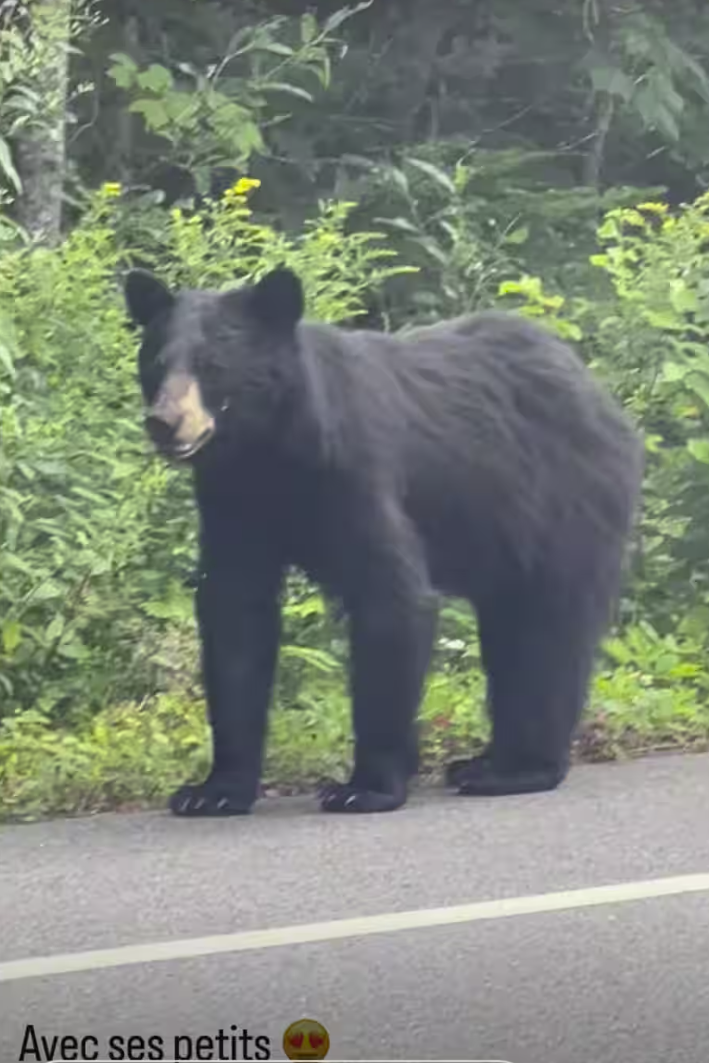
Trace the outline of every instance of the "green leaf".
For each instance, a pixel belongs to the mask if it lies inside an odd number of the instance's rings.
[[[407,197],[408,197],[410,193],[408,180],[404,172],[393,166],[387,167],[386,176],[397,185],[400,191]]]
[[[66,593],[66,588],[54,580],[47,579],[37,587],[32,596],[33,600],[38,602],[49,601],[63,597]]]
[[[616,218],[609,215],[598,228],[597,233],[600,239],[618,239],[620,235],[620,232]]]
[[[21,641],[22,635],[22,629],[20,623],[16,620],[6,620],[2,626],[1,631],[3,647],[8,656],[12,656]]]
[[[406,158],[406,163],[420,170],[454,196],[456,193],[456,189],[452,180],[444,171],[427,161],[414,158]]]
[[[173,86],[173,79],[169,70],[160,64],[151,64],[146,70],[138,74],[137,78],[137,82],[140,87],[158,94],[162,94],[170,90]]]
[[[400,217],[394,218],[375,218],[374,223],[379,224],[386,225],[397,230],[414,234],[419,236],[420,230],[406,218]]]
[[[308,44],[317,36],[318,28],[318,24],[316,18],[310,13],[305,13],[300,20],[300,28],[301,40],[303,44]]]
[[[650,324],[659,329],[669,331],[683,331],[684,323],[673,314],[670,310],[656,311],[649,309],[645,311],[645,316]]]
[[[664,102],[659,96],[657,90],[650,85],[646,84],[641,86],[636,95],[634,105],[647,128],[651,130],[657,130],[661,132],[670,140],[675,142],[679,139],[680,131],[677,119]]]
[[[5,550],[0,556],[0,569],[12,568],[30,577],[35,578],[36,572],[32,566],[22,558]]]
[[[260,41],[254,44],[254,50],[263,51],[278,55],[291,57],[294,53],[292,48],[280,42],[272,41]]]
[[[279,92],[292,95],[306,100],[312,103],[314,99],[310,93],[298,86],[283,82],[266,82],[259,85],[260,89],[266,91]]]
[[[709,408],[709,379],[702,374],[695,372],[689,372],[685,378],[685,384],[689,386],[693,392],[699,396]]]
[[[65,621],[62,614],[56,614],[48,625],[45,631],[45,636],[48,642],[54,642],[61,637],[65,629]]]
[[[675,279],[670,282],[669,290],[670,300],[674,309],[680,314],[695,313],[699,308],[700,304],[696,293],[687,287],[686,283],[680,279]]]
[[[595,93],[604,93],[618,97],[626,102],[630,100],[633,94],[635,86],[631,78],[626,75],[621,69],[611,66],[597,66],[590,69],[590,76],[593,89]]]
[[[5,343],[0,338],[0,364],[6,371],[11,378],[15,378],[16,374],[12,354]]]
[[[374,0],[364,0],[351,8],[343,8],[337,11],[326,20],[323,27],[323,34],[327,35],[332,32],[348,19],[361,12],[368,9],[372,4]]]
[[[130,104],[129,111],[142,114],[149,129],[158,132],[169,124],[169,116],[162,101],[153,99],[139,99]]]
[[[498,294],[502,296],[509,294],[526,294],[526,287],[515,281],[508,280],[500,283],[498,287]]]
[[[606,267],[609,263],[609,257],[604,254],[595,254],[590,256],[589,260],[591,265],[602,268]]]
[[[6,177],[13,185],[17,192],[21,192],[22,188],[22,183],[18,173],[15,168],[9,146],[7,142],[4,138],[0,137],[0,168]]]
[[[75,636],[69,640],[60,644],[57,648],[59,655],[71,660],[83,660],[89,656],[89,651],[85,644],[77,637]]]
[[[448,264],[448,256],[434,240],[427,238],[417,238],[416,243],[423,248],[424,251],[442,265],[445,266]]]
[[[623,641],[617,638],[607,638],[603,643],[603,650],[619,664],[627,664],[631,662],[633,658],[633,654]]]
[[[325,651],[319,650],[315,648],[290,645],[284,645],[281,650],[281,657],[301,660],[306,663],[311,665],[319,671],[326,673],[331,673],[339,668],[337,660],[331,655]]]
[[[175,91],[163,96],[161,102],[168,120],[173,122],[183,130],[191,132],[197,128],[197,122],[200,109],[200,99],[198,95]]]
[[[693,439],[688,441],[687,446],[687,450],[695,459],[703,464],[709,464],[709,439]]]
[[[111,571],[111,563],[109,559],[104,557],[97,557],[91,562],[90,569],[91,575],[94,576],[103,575]]]
[[[319,78],[324,89],[329,88],[331,81],[331,61],[329,55],[324,54],[321,66],[317,72]]]
[[[109,57],[115,62],[107,71],[109,77],[113,79],[118,87],[123,89],[127,89],[133,84],[138,68],[137,64],[127,55],[120,53],[114,53]]]
[[[558,333],[563,337],[575,342],[580,342],[583,338],[583,332],[581,328],[573,322],[562,319],[556,319],[554,324]]]
[[[689,370],[686,366],[676,362],[666,362],[661,369],[660,375],[663,380],[669,383],[679,382],[685,378]]]
[[[239,129],[235,131],[232,140],[234,148],[241,158],[248,159],[253,152],[257,152],[263,149],[264,144],[260,129],[256,123],[250,121],[242,124]]]
[[[509,244],[518,245],[525,243],[529,236],[529,226],[521,226],[505,235],[504,242]]]

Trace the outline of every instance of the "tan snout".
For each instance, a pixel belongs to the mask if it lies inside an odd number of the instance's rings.
[[[215,427],[214,419],[204,405],[199,384],[193,376],[185,373],[173,373],[166,378],[154,404],[147,412],[146,427],[156,445],[181,460],[191,457],[207,443],[214,433]]]

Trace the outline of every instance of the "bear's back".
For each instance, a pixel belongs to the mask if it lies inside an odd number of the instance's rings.
[[[508,544],[531,560],[549,534],[551,520],[563,523],[572,513],[582,513],[590,505],[609,514],[624,510],[637,485],[641,449],[636,433],[621,407],[603,389],[570,347],[541,327],[518,316],[487,312],[389,334],[331,329],[320,331],[311,352],[337,465],[391,484],[430,542],[441,544],[441,566],[463,533],[472,547],[491,558]]]

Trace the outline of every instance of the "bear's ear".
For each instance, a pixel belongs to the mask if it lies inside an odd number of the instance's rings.
[[[260,323],[269,328],[287,332],[293,331],[304,313],[304,295],[300,280],[295,273],[284,267],[279,267],[263,277],[249,292],[248,301],[250,311]]]
[[[128,311],[134,322],[143,327],[149,324],[160,312],[167,311],[173,306],[174,297],[164,283],[148,271],[140,269],[132,269],[127,275],[124,288],[125,298]]]

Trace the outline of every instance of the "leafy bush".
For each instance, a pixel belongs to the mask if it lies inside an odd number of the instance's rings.
[[[520,311],[538,318],[563,335],[578,341],[591,367],[628,407],[646,436],[647,458],[642,515],[636,546],[633,584],[627,610],[635,620],[647,619],[668,635],[680,624],[706,636],[709,611],[709,385],[709,270],[705,251],[709,230],[709,195],[672,212],[667,204],[653,200],[609,211],[598,227],[599,250],[589,260],[606,282],[594,300],[547,294],[539,277],[525,277],[500,284],[501,297],[516,297]]]
[[[203,777],[210,762],[210,739],[202,700],[187,697],[182,693],[167,693],[151,699],[112,706],[79,726],[67,728],[53,724],[35,711],[24,712],[0,722],[0,819],[29,817],[161,804],[172,790],[186,779]],[[315,675],[308,682],[308,703],[297,707],[278,698],[271,717],[263,777],[263,791],[294,792],[311,788],[324,778],[344,774],[351,759],[352,740],[349,701],[340,679]],[[424,770],[435,771],[449,754],[461,754],[482,741],[487,725],[482,711],[481,678],[473,674],[456,681],[432,678],[423,711],[422,756]]]
[[[0,721],[0,820],[162,805],[170,792],[183,781],[203,777],[210,761],[210,739],[202,700],[177,689],[143,701],[111,706],[77,727],[59,727],[32,710]],[[690,636],[661,636],[644,623],[607,642],[605,666],[598,668],[576,749],[576,759],[597,760],[636,755],[654,750],[709,747],[709,676],[705,668],[705,646]],[[281,681],[270,721],[262,788],[266,794],[311,790],[325,777],[345,774],[352,751],[350,708],[341,676],[328,671],[309,674],[306,699],[295,703]],[[483,677],[478,668],[461,668],[449,660],[431,673],[421,711],[421,764],[423,776],[437,778],[449,760],[479,750],[489,736]],[[471,639],[466,651],[474,656],[477,648]]]
[[[118,186],[108,186],[93,199],[81,222],[58,249],[21,248],[0,258],[0,428],[4,445],[0,454],[0,617],[0,715],[29,708],[66,720],[80,718],[112,703],[141,698],[156,689],[157,669],[155,639],[177,621],[188,622],[192,611],[189,581],[194,555],[194,518],[188,479],[155,458],[144,438],[135,370],[136,340],[126,321],[117,277],[135,251],[116,235],[125,232]],[[220,200],[189,216],[175,209],[151,247],[141,249],[142,258],[152,257],[172,283],[225,287],[239,279],[253,279],[277,263],[285,262],[301,272],[310,314],[332,322],[360,314],[363,294],[403,267],[386,265],[393,252],[377,245],[378,234],[345,234],[348,204],[326,205],[300,238],[291,239],[253,220],[245,196],[257,182],[242,180]]]
[[[146,129],[162,141],[161,148],[168,147],[172,164],[193,175],[197,192],[207,194],[214,167],[248,167],[253,155],[267,153],[262,127],[279,123],[289,116],[272,113],[284,100],[313,102],[312,91],[329,87],[333,57],[344,44],[335,34],[342,24],[368,6],[367,2],[332,13],[321,25],[310,11],[296,20],[278,16],[254,25],[245,25],[233,35],[223,56],[203,70],[190,63],[165,65],[154,62],[142,70],[130,55],[114,52],[107,76],[129,97],[128,111],[142,116]]]
[[[0,318],[6,340],[0,411],[3,446],[0,462],[1,614],[0,678],[3,715],[15,708],[33,707],[43,712],[80,714],[122,697],[138,696],[146,680],[147,661],[141,660],[141,616],[154,598],[163,598],[179,564],[185,522],[173,502],[167,512],[169,471],[148,460],[140,425],[140,409],[135,387],[134,344],[125,323],[115,279],[124,257],[112,237],[110,198],[97,196],[82,223],[58,249],[23,248],[0,259]]]
[[[342,324],[356,319],[384,282],[422,267],[398,264],[379,232],[352,230],[353,203],[326,203],[298,236],[286,234],[253,214],[248,197],[259,182],[242,177],[223,197],[168,212],[134,212],[116,184],[91,197],[81,222],[59,247],[17,246],[0,257],[0,764],[0,803],[5,815],[81,810],[162,800],[178,781],[202,774],[208,762],[208,735],[198,677],[191,583],[196,530],[189,478],[158,460],[144,437],[135,368],[136,336],[127,323],[118,281],[124,268],[136,259],[157,269],[171,284],[225,288],[286,262],[303,277],[309,316]],[[579,744],[583,756],[608,756],[645,748],[705,743],[709,734],[709,679],[704,664],[709,626],[706,461],[709,436],[708,281],[702,247],[709,231],[706,197],[674,214],[657,202],[609,211],[597,232],[602,251],[590,260],[601,279],[594,300],[548,288],[544,279],[520,270],[527,234],[522,223],[487,259],[466,201],[463,173],[440,212],[397,227],[441,265],[445,287],[412,311],[420,319],[443,307],[459,308],[466,283],[478,276],[472,299],[512,306],[579,344],[590,362],[629,407],[646,432],[649,456],[644,509],[633,582],[622,617],[631,624],[608,640]],[[349,703],[344,684],[347,644],[340,624],[306,580],[293,576],[284,608],[284,635],[265,773],[265,786],[300,787],[345,769],[351,753]],[[451,757],[479,747],[489,732],[475,622],[466,604],[446,603],[422,714],[422,766],[434,773]],[[444,175],[426,164],[412,169],[444,190]]]

